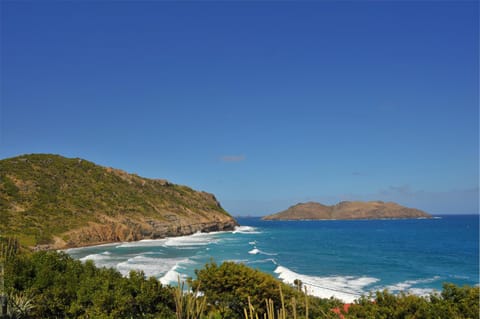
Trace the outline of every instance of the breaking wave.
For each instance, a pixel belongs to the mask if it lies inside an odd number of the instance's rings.
[[[101,261],[110,259],[110,257],[111,253],[107,251],[97,254],[91,254],[86,256],[82,258],[80,258],[80,261],[92,260],[93,261]]]
[[[271,253],[265,252],[261,250],[260,250],[256,247],[255,246],[252,250],[248,251],[249,254],[254,255],[260,254],[270,256],[274,256],[278,254],[274,253]]]
[[[193,263],[187,258],[151,258],[140,255],[130,258],[126,261],[117,264],[116,269],[125,276],[132,270],[143,271],[146,277],[155,276],[164,284],[174,283],[177,282],[178,277],[183,278],[184,276],[177,271],[181,266],[183,264]]]
[[[359,298],[361,295],[366,293],[364,288],[380,280],[379,279],[370,277],[340,276],[332,276],[324,277],[305,275],[297,273],[283,266],[278,266],[274,271],[285,283],[294,284],[295,280],[300,280],[306,289],[308,294],[322,298],[327,298],[334,297],[346,302],[350,303]]]
[[[434,276],[434,277],[422,279],[413,280],[409,280],[394,284],[395,285],[389,285],[383,288],[393,292],[398,292],[403,291],[411,293],[417,295],[424,296],[428,295],[435,290],[430,288],[425,288],[413,287],[413,286],[421,284],[431,283],[442,278],[438,276]]]
[[[257,228],[256,227],[248,226],[236,226],[234,230],[231,232],[234,234],[240,233],[241,234],[260,234],[261,232],[257,230]]]

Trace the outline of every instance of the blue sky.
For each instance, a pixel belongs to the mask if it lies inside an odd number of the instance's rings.
[[[0,159],[27,153],[55,153],[70,157],[79,157],[151,178],[166,178],[173,182],[214,193],[228,211],[235,215],[262,215],[282,210],[293,204],[311,200],[331,204],[341,200],[390,200],[436,213],[478,213],[478,170],[479,6],[477,1],[397,2],[362,1],[320,2],[306,1],[188,2],[2,1],[1,6],[1,66]]]

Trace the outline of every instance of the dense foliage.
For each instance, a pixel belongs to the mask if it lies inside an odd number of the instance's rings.
[[[6,264],[5,283],[11,300],[10,305],[12,309],[23,307],[14,304],[15,296],[21,294],[29,300],[32,306],[28,313],[28,317],[35,318],[174,318],[174,304],[172,288],[162,286],[160,282],[154,278],[146,279],[142,272],[131,272],[129,277],[124,277],[114,269],[95,267],[91,260],[84,263],[73,259],[64,253],[50,252],[39,252],[31,255],[22,255],[11,260]]]
[[[33,154],[0,160],[0,234],[18,236],[22,243],[29,246],[51,243],[54,234],[68,241],[64,232],[86,225],[90,222],[99,222],[99,216],[127,216],[131,218],[137,217],[168,221],[168,215],[173,213],[178,216],[187,218],[193,214],[208,216],[212,213],[228,215],[217,202],[213,195],[195,191],[185,186],[176,185],[163,180],[147,179],[118,170],[100,166],[88,161],[76,158],[72,159],[50,154]]]
[[[249,301],[256,311],[261,314],[266,313],[266,300],[270,299],[276,308],[280,308],[282,304],[287,304],[285,307],[287,315],[292,315],[294,311],[292,308],[292,299],[294,299],[293,303],[296,312],[301,316],[305,316],[307,304],[309,309],[310,318],[322,318],[333,317],[329,310],[340,305],[340,301],[333,299],[323,299],[307,296],[300,289],[296,289],[288,285],[281,283],[272,276],[246,266],[232,262],[225,262],[219,266],[215,263],[211,262],[202,269],[196,271],[196,280],[193,281],[193,287],[198,288],[204,293],[211,307],[220,313],[223,318],[244,318],[244,309],[248,307]],[[283,298],[281,298],[280,288],[282,291]]]
[[[427,297],[421,297],[413,295],[404,294],[394,295],[386,291],[376,293],[373,303],[371,298],[363,297],[349,308],[348,315],[344,318],[381,318],[396,319],[423,318],[427,319],[448,318],[468,318],[472,319],[479,318],[479,287],[461,287],[451,284],[444,284],[441,294],[435,293]]]
[[[403,294],[394,295],[386,291],[378,292],[374,296],[362,297],[341,317],[331,310],[344,308],[338,300],[317,298],[303,294],[299,288],[285,285],[269,275],[240,264],[229,262],[218,265],[212,262],[196,272],[198,278],[189,282],[196,293],[189,293],[170,286],[164,286],[155,278],[146,278],[142,272],[132,272],[125,278],[116,269],[98,268],[90,261],[83,263],[61,252],[44,252],[28,253],[22,250],[17,241],[0,239],[0,263],[5,263],[5,285],[9,298],[9,310],[14,318],[138,318],[191,319],[254,318],[270,312],[269,319],[304,318],[317,319],[330,318],[377,318],[381,319],[420,318],[432,319],[479,318],[479,287],[460,287],[447,283],[440,294],[433,294],[428,297],[421,297]]]

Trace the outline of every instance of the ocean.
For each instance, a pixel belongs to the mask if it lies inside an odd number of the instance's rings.
[[[199,269],[212,260],[216,262],[231,261],[242,263],[270,274],[289,284],[299,278],[312,295],[328,298],[333,296],[349,303],[363,295],[385,289],[395,293],[402,291],[424,296],[434,291],[440,291],[444,282],[450,282],[459,285],[479,285],[479,215],[444,215],[433,219],[326,221],[263,221],[258,218],[236,218],[241,226],[230,232],[201,233],[180,237],[124,243],[119,243],[66,250],[72,257],[84,261],[91,258],[97,266],[113,267],[126,276],[133,269],[143,270],[146,276],[156,276],[163,284],[175,284],[178,278],[195,277],[195,269]]]

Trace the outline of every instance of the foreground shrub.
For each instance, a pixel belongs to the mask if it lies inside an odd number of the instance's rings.
[[[108,268],[97,268],[91,260],[83,263],[70,257],[66,253],[54,252],[39,252],[31,254],[20,254],[8,259],[5,269],[5,285],[11,296],[29,296],[28,317],[26,313],[23,317],[42,318],[175,318],[175,304],[173,298],[173,288],[165,287],[155,278],[146,278],[142,272],[131,272],[128,277],[122,276],[118,271]]]
[[[266,314],[268,309],[268,299],[273,304],[276,312],[286,308],[286,316],[289,317],[296,313],[300,316],[305,316],[306,312],[306,305],[308,305],[311,318],[330,316],[330,309],[340,305],[340,301],[333,299],[321,299],[310,296],[305,296],[303,292],[288,285],[282,283],[270,275],[248,267],[242,264],[238,264],[233,262],[225,262],[219,266],[215,262],[211,262],[202,269],[195,272],[198,278],[191,283],[195,290],[200,284],[200,289],[207,298],[210,309],[214,309],[220,313],[223,318],[244,318],[245,314],[243,309],[250,309],[252,306],[258,314]],[[293,308],[290,300],[294,299]],[[287,300],[287,306],[283,307],[282,306]],[[283,299],[280,290],[280,288],[283,294]],[[303,301],[307,298],[307,302]]]
[[[457,319],[464,318],[475,319],[479,318],[479,287],[461,287],[451,284],[444,284],[441,294],[434,293],[426,297],[422,297],[403,293],[395,295],[387,291],[377,292],[375,296],[363,297],[356,301],[356,303],[350,307],[348,313],[344,318],[373,318],[404,319],[412,318],[439,319]]]

